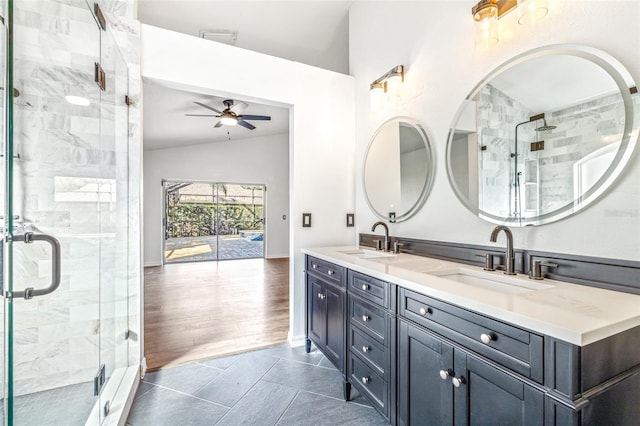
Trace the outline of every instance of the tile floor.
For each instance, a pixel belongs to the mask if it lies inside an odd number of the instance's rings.
[[[126,425],[136,426],[153,425],[261,425],[384,425],[388,424],[354,388],[352,392],[352,401],[347,403],[342,398],[342,376],[320,352],[314,349],[310,354],[306,354],[303,348],[291,348],[287,345],[180,366],[147,374],[141,383]]]

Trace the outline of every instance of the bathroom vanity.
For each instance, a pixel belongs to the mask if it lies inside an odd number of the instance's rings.
[[[523,275],[507,276],[498,271],[488,272],[474,266],[403,253],[395,254],[353,247],[303,249],[306,256],[307,315],[307,350],[312,341],[343,374],[345,382],[345,398],[349,400],[351,385],[365,395],[374,407],[393,424],[469,425],[474,424],[570,425],[637,424],[640,412],[640,296],[552,280],[534,281]]]

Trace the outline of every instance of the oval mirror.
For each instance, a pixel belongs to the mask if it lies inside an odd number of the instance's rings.
[[[638,138],[640,96],[628,71],[612,57],[598,50],[581,46],[558,45],[544,47],[519,55],[496,69],[477,85],[458,110],[450,130],[447,145],[447,169],[450,182],[457,196],[467,208],[480,217],[495,223],[507,223],[513,226],[539,225],[555,221],[577,212],[602,195],[618,176],[630,158]]]
[[[425,129],[416,121],[406,117],[397,117],[387,121],[380,126],[372,137],[364,160],[363,175],[364,192],[367,203],[375,215],[392,223],[406,220],[415,214],[423,205],[431,188],[435,166],[432,150]]]

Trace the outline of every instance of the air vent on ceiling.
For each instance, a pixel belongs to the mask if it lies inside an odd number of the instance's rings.
[[[219,42],[224,43],[230,45],[235,45],[237,38],[237,31],[225,30],[200,30],[200,37],[207,40]]]

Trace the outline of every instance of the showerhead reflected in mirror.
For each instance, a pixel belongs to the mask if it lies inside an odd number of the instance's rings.
[[[413,216],[423,205],[427,197],[433,181],[434,163],[432,150],[425,130],[417,121],[404,117],[398,117],[387,121],[377,130],[372,138],[364,161],[363,174],[363,182],[365,197],[370,208],[377,217],[393,222],[401,222]]]
[[[638,139],[640,99],[630,74],[612,57],[595,49],[579,46],[560,45],[536,49],[516,57],[496,69],[479,84],[464,101],[453,122],[447,146],[447,163],[449,180],[457,196],[469,210],[480,217],[495,223],[507,223],[513,226],[539,225],[552,222],[575,213],[597,199],[613,182],[627,163]]]

